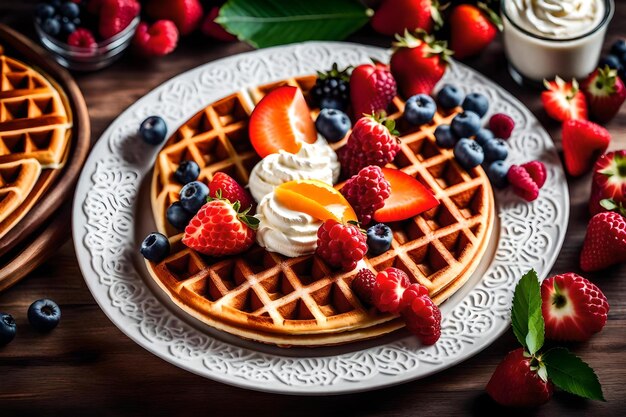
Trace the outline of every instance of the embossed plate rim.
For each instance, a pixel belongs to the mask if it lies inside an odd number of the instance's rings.
[[[508,328],[508,309],[515,281],[528,267],[535,267],[544,279],[556,259],[564,239],[569,215],[569,197],[564,173],[553,142],[530,111],[502,88],[462,64],[453,63],[444,80],[463,83],[460,87],[467,91],[481,91],[490,96],[493,110],[510,112],[518,123],[516,135],[510,142],[512,164],[540,157],[548,167],[549,177],[539,199],[528,205],[508,191],[496,193],[500,230],[497,251],[489,263],[483,278],[462,298],[453,296],[445,305],[442,338],[435,346],[421,347],[410,337],[351,352],[327,356],[292,357],[255,350],[254,343],[229,344],[193,327],[161,304],[142,279],[136,267],[137,244],[134,240],[134,210],[142,179],[149,173],[159,147],[148,148],[134,134],[142,118],[150,114],[163,114],[172,131],[207,104],[244,87],[309,73],[337,61],[342,65],[364,63],[371,57],[387,60],[389,51],[377,47],[339,42],[310,42],[258,50],[225,58],[201,66],[174,77],[153,90],[124,111],[107,129],[95,145],[80,176],[73,207],[73,235],[78,261],[88,287],[104,312],[118,328],[142,347],[173,364],[196,374],[239,387],[278,393],[318,395],[356,392],[381,388],[424,377],[448,368],[478,353],[503,333]]]

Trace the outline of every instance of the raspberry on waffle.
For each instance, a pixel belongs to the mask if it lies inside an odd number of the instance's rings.
[[[170,237],[171,254],[159,263],[146,262],[151,276],[173,301],[188,314],[213,327],[244,338],[282,346],[317,346],[341,344],[377,337],[404,327],[403,319],[396,315],[381,313],[362,303],[350,286],[361,269],[366,268],[375,273],[392,266],[406,272],[412,283],[418,283],[427,288],[435,304],[441,304],[464,284],[478,265],[487,246],[494,219],[493,193],[487,176],[479,166],[468,171],[458,165],[451,150],[439,148],[435,142],[434,131],[438,125],[451,122],[455,112],[436,113],[433,122],[419,128],[411,127],[402,117],[404,102],[396,96],[390,106],[389,117],[396,120],[401,142],[399,151],[390,167],[397,168],[416,178],[431,189],[441,204],[433,209],[403,221],[389,224],[394,234],[391,249],[379,256],[366,256],[354,270],[347,272],[331,269],[317,254],[291,258],[267,251],[257,245],[241,255],[224,258],[214,258],[201,255],[181,243],[181,234],[168,225],[165,215],[167,207],[177,199],[181,186],[172,176],[182,160],[194,160],[201,168],[199,180],[208,184],[215,173],[224,171],[242,185],[247,184],[250,171],[260,159],[253,150],[248,137],[247,128],[250,112],[266,94],[281,85],[294,85],[302,90],[314,117],[319,111],[313,103],[310,91],[315,85],[316,76],[303,76],[237,92],[208,106],[185,123],[167,140],[156,161],[152,183],[152,208],[158,230]],[[336,150],[345,145],[347,138],[330,145]]]

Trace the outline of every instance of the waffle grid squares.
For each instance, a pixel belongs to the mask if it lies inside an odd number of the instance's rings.
[[[158,229],[171,237],[172,255],[161,263],[149,266],[154,276],[165,290],[217,327],[245,330],[245,334],[265,335],[262,340],[282,340],[289,339],[290,343],[305,344],[322,334],[327,338],[313,344],[335,343],[334,335],[345,331],[366,332],[370,329],[376,335],[398,328],[393,316],[377,312],[361,303],[350,289],[350,284],[362,266],[376,272],[392,266],[405,270],[412,281],[425,285],[436,303],[442,303],[470,274],[475,258],[479,259],[486,239],[491,221],[492,197],[485,174],[481,169],[466,171],[456,164],[452,151],[436,147],[434,131],[439,124],[450,122],[456,111],[436,115],[432,123],[419,129],[410,128],[402,118],[404,103],[398,98],[394,99],[389,117],[394,119],[403,134],[401,148],[392,165],[413,176],[432,190],[441,204],[420,216],[390,225],[394,235],[391,250],[379,256],[365,258],[357,270],[346,273],[331,270],[322,260],[313,255],[296,258],[287,258],[257,247],[242,256],[216,260],[195,253],[180,242],[182,235],[170,229],[165,218],[166,207],[177,199],[181,187],[171,177],[183,155],[190,155],[201,167],[200,179],[208,183],[215,172],[223,171],[247,184],[248,174],[259,159],[249,144],[246,119],[254,106],[270,91],[281,85],[292,85],[302,88],[306,100],[311,101],[308,92],[315,83],[315,77],[301,77],[254,88],[219,101],[193,117],[170,138],[159,156],[153,178],[153,209]],[[213,161],[199,154],[196,142],[215,142]],[[230,138],[235,131],[246,144],[238,149]],[[235,111],[233,117],[219,111],[225,108]],[[345,140],[331,145],[335,150],[344,145]],[[230,151],[228,158],[221,157],[219,150]],[[313,118],[319,110],[312,110]],[[245,117],[239,114],[244,109]]]

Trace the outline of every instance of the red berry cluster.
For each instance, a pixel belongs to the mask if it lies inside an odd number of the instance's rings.
[[[366,237],[358,227],[350,224],[343,224],[335,220],[331,219],[325,221],[318,230],[317,235],[317,246],[316,253],[328,264],[334,267],[340,268],[346,271],[350,271],[356,268],[357,264],[365,255],[367,251]]]
[[[370,223],[375,211],[383,207],[386,199],[390,196],[391,190],[390,183],[386,180],[380,167],[373,165],[362,169],[355,175],[350,178],[341,189],[342,194],[353,208],[358,218],[362,225],[366,225]]]
[[[373,304],[379,311],[394,314],[400,314],[404,319],[408,330],[417,337],[424,345],[432,345],[439,339],[441,332],[441,312],[429,296],[429,292],[426,287],[417,283],[411,284],[407,274],[399,269],[391,267],[379,272],[376,276],[370,271],[366,269],[360,270],[351,285],[352,289],[361,300],[367,304]]]

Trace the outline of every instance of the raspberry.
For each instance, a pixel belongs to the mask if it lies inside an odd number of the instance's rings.
[[[538,161],[532,161],[521,165],[521,167],[525,169],[533,180],[541,190],[547,178],[547,171],[545,166],[542,162]]]
[[[370,165],[375,165],[381,167],[393,161],[400,148],[398,140],[389,130],[393,131],[395,127],[393,121],[383,121],[367,116],[358,120],[351,133],[345,146],[341,148],[338,154],[344,176],[351,176],[357,174],[361,169]]]
[[[390,195],[391,190],[389,182],[385,179],[380,167],[373,165],[362,169],[348,180],[340,191],[353,208],[358,218],[362,225],[369,224],[375,211],[383,207],[385,201]]]
[[[505,139],[509,139],[515,126],[513,119],[509,116],[503,113],[499,113],[492,116],[489,121],[489,128],[497,138]]]
[[[401,313],[406,323],[407,329],[417,337],[425,345],[431,345],[437,342],[441,334],[441,312],[437,306],[427,294],[428,290],[419,284],[414,284],[404,292],[401,303],[403,307]],[[422,288],[413,288],[417,285]]]
[[[95,52],[97,45],[96,41],[92,32],[85,28],[78,28],[68,36],[67,43],[72,46],[77,47],[84,48],[88,48],[92,51]]]
[[[372,294],[372,300],[375,307],[382,312],[389,312],[397,315],[400,311],[400,304],[405,290],[410,284],[409,279],[405,272],[396,268],[390,267],[380,272],[376,275],[376,282]]]
[[[247,209],[253,205],[253,199],[247,190],[246,190],[230,176],[222,172],[217,172],[213,177],[209,185],[209,193],[210,197],[216,198],[219,190],[222,199],[226,199],[233,203],[239,200],[242,211],[243,210]]]
[[[147,23],[143,22],[139,24],[135,33],[134,42],[141,52],[148,56],[162,56],[170,53],[176,48],[178,40],[178,31],[172,21],[166,20],[160,20],[153,23],[149,28]]]
[[[158,20],[166,19],[173,21],[181,35],[187,35],[194,31],[201,23],[204,11],[200,0],[151,0],[146,3],[146,10],[147,14],[151,19]]]
[[[350,271],[356,268],[357,264],[365,255],[367,251],[366,238],[359,228],[353,225],[340,223],[331,219],[324,222],[317,232],[317,246],[316,253],[330,265],[334,267],[341,268],[345,271]]]
[[[105,39],[109,38],[119,33],[124,30],[139,13],[141,6],[136,0],[102,0],[99,4],[92,6],[98,8],[100,13],[99,28],[100,35]]]
[[[539,161],[531,161],[520,166],[514,165],[510,167],[507,174],[507,178],[515,193],[528,201],[534,201],[538,196],[539,190],[545,183],[547,176],[547,172],[544,164]]]
[[[356,293],[357,297],[364,303],[370,305],[372,304],[372,295],[373,289],[376,283],[376,275],[368,269],[362,268],[357,274],[351,285],[352,290]]]

